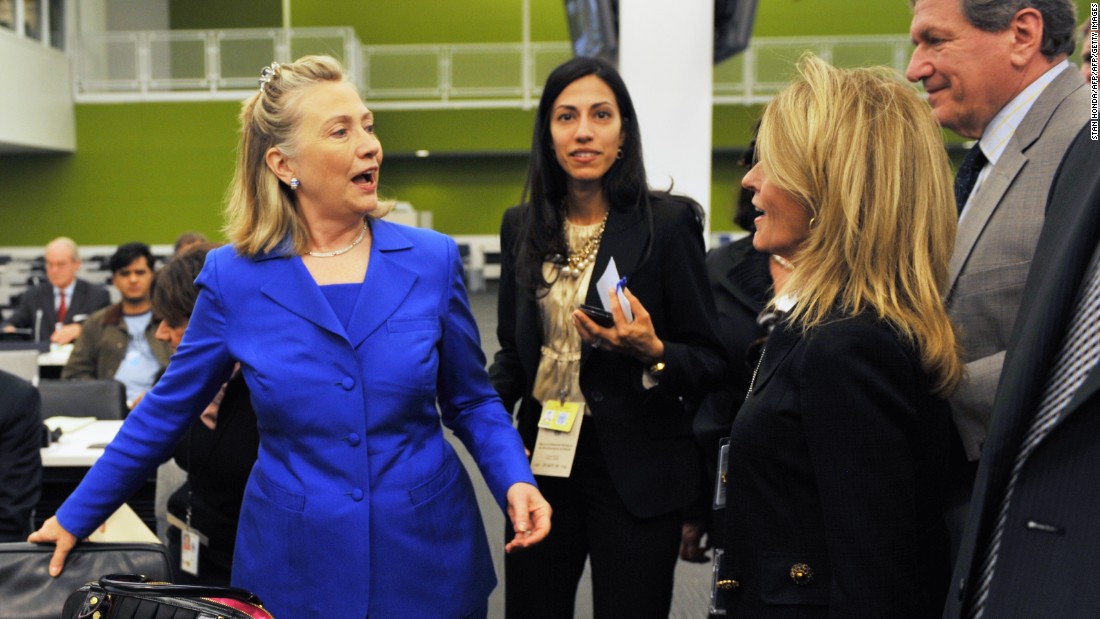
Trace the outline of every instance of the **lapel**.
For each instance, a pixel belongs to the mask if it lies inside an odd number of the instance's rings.
[[[419,277],[411,264],[406,266],[413,243],[394,225],[381,220],[371,220],[372,237],[371,262],[353,312],[353,317],[348,328],[348,339],[357,348],[399,308],[412,289]]]
[[[635,211],[624,213],[613,208],[609,211],[606,229],[598,250],[589,287],[586,296],[586,304],[602,307],[598,282],[614,256],[619,276],[629,278],[638,270],[646,243],[647,229],[640,214]],[[582,368],[591,354],[591,347],[582,346]]]
[[[260,261],[279,261],[272,266],[275,275],[261,287],[261,293],[277,304],[316,326],[346,339],[346,333],[322,292],[298,256],[276,256],[269,253],[256,258]]]
[[[43,309],[41,327],[44,331],[46,325],[50,325],[51,330],[56,322],[56,309],[54,305],[54,288],[52,284],[43,287],[43,297],[40,305]],[[72,299],[66,301],[69,305],[68,313],[71,315]],[[74,289],[74,297],[76,296]]]
[[[592,276],[586,296],[586,304],[602,307],[598,285],[598,280],[608,266],[612,257],[614,257],[620,277],[625,276],[629,278],[638,268],[646,240],[647,231],[639,214],[635,212],[622,213],[613,209],[609,212],[607,224],[597,255]]]
[[[87,290],[87,286],[82,280],[76,279],[71,299],[68,299],[68,314],[82,313],[83,308],[86,302]]]
[[[516,338],[516,346],[520,356],[520,360],[532,385],[536,374],[541,355],[542,335],[542,329],[537,302],[524,287],[515,284],[516,318],[517,331]]]
[[[949,264],[949,283],[948,290],[952,290],[978,239],[1015,179],[1028,160],[1026,152],[1041,135],[1059,105],[1079,85],[1080,77],[1071,65],[1057,76],[1042,93],[1020,123],[999,159],[992,169],[972,201],[964,219],[960,223],[957,233],[955,248]]]
[[[762,387],[767,384],[778,368],[782,365],[789,354],[802,339],[799,327],[786,324],[781,320],[775,327],[769,336],[762,354],[757,366],[751,388],[752,392],[759,392]]]
[[[977,241],[1016,176],[1028,160],[1013,137],[972,201],[958,229],[955,248],[949,263],[949,290],[953,288]],[[1035,112],[1034,108],[1029,115]]]
[[[368,271],[360,291],[349,327],[345,330],[322,292],[298,256],[275,256],[268,253],[257,260],[282,260],[282,264],[275,267],[275,275],[261,287],[261,292],[277,304],[322,329],[344,338],[356,348],[399,307],[418,277],[413,271],[399,262],[397,254],[412,247],[411,243],[390,224],[377,220],[371,220],[372,242]]]

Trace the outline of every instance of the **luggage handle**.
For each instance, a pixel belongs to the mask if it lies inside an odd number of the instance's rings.
[[[102,577],[99,581],[99,585],[108,593],[172,595],[182,597],[211,598],[229,598],[262,607],[259,597],[247,590],[235,587],[214,587],[202,585],[173,584],[169,583],[149,583],[144,575],[122,574],[113,574]]]

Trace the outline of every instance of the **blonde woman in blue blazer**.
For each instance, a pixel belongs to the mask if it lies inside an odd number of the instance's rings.
[[[201,291],[186,332],[166,374],[128,418],[121,431],[75,492],[30,540],[58,542],[49,572],[58,574],[68,550],[120,505],[165,458],[239,362],[251,392],[261,436],[258,460],[246,487],[231,581],[258,594],[275,616],[296,618],[485,617],[487,597],[496,583],[486,537],[470,481],[442,432],[441,421],[464,442],[518,535],[507,551],[538,543],[550,530],[550,508],[534,484],[522,444],[485,373],[480,341],[462,284],[462,268],[455,243],[444,235],[383,222],[376,192],[382,153],[371,114],[332,58],[306,57],[292,64],[265,68],[260,92],[244,104],[236,179],[230,193],[227,233],[234,244],[211,252],[196,283]]]

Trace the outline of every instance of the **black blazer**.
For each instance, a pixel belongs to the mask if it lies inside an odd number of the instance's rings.
[[[8,373],[0,371],[0,542],[24,541],[31,531],[31,514],[39,498],[40,493],[42,469],[40,452],[43,430],[39,391],[30,384]]]
[[[52,284],[46,282],[28,290],[24,293],[18,306],[11,317],[4,323],[23,329],[34,329],[36,310],[41,310],[42,314],[39,341],[48,341],[54,330],[56,319]],[[109,292],[104,288],[77,278],[71,300],[67,299],[67,311],[64,324],[71,324],[78,317],[82,320],[98,310],[110,304]]]
[[[200,420],[194,423],[176,448],[173,460],[187,473],[187,481],[169,497],[167,507],[169,512],[185,522],[190,507],[192,527],[207,536],[209,544],[200,554],[199,581],[208,584],[228,585],[229,581],[215,582],[215,577],[230,573],[240,513],[247,482],[256,460],[260,441],[255,411],[251,404],[251,395],[242,373],[238,372],[229,380],[220,405],[215,429],[211,430]],[[219,569],[204,571],[204,564],[214,564]]]
[[[946,530],[941,519],[951,419],[947,402],[930,394],[930,383],[913,348],[902,342],[890,326],[866,314],[824,323],[805,333],[783,321],[770,334],[751,393],[735,417],[731,433],[725,536],[726,551],[719,574],[740,584],[726,594],[730,617],[899,619],[937,616],[943,603],[949,569]],[[813,579],[799,581],[791,572],[797,564],[809,565]]]
[[[722,547],[721,511],[712,511],[714,481],[720,440],[729,435],[734,416],[744,400],[759,352],[759,343],[768,334],[756,321],[770,297],[773,285],[769,269],[769,254],[755,251],[751,234],[743,238],[713,249],[706,256],[707,273],[716,305],[718,333],[727,355],[728,372],[716,389],[707,394],[699,406],[693,421],[693,428],[702,458],[704,490],[685,518],[701,522],[714,518],[714,524],[708,528],[708,546]]]
[[[609,473],[627,508],[637,517],[651,517],[677,510],[691,501],[699,490],[698,459],[692,439],[691,417],[680,398],[697,399],[724,374],[724,356],[714,328],[714,303],[706,280],[701,223],[685,201],[655,195],[652,200],[654,238],[649,259],[641,260],[650,231],[640,214],[611,210],[597,256],[586,303],[600,305],[596,281],[614,256],[619,273],[629,279],[627,286],[650,313],[657,335],[664,341],[666,369],[657,387],[646,391],[642,384],[643,364],[629,356],[585,347],[581,355],[580,390],[591,410]],[[522,399],[517,425],[527,447],[533,449],[541,405],[531,394],[539,362],[542,332],[537,303],[527,290],[516,284],[515,253],[524,207],[512,207],[504,215],[501,231],[502,264],[497,333],[501,346],[490,368],[491,381],[510,411]]]
[[[1023,301],[1009,345],[994,408],[990,435],[984,446],[970,510],[944,618],[962,617],[978,580],[988,543],[1020,445],[1035,413],[1044,388],[1100,240],[1100,178],[1095,167],[1100,158],[1100,143],[1091,140],[1086,125],[1063,159],[1048,200],[1046,217],[1023,294]],[[1094,367],[1052,428],[1023,464],[1012,497],[985,614],[988,618],[1093,618],[1100,615],[1100,587],[1095,586],[1096,552],[1100,545],[1100,529],[1095,521],[1100,505],[1096,478],[1100,465],[1100,368]]]

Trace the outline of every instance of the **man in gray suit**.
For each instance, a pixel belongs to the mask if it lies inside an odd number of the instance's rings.
[[[959,171],[956,188],[960,219],[956,244],[949,268],[948,311],[958,330],[969,376],[950,400],[960,442],[954,449],[948,515],[953,551],[957,552],[981,449],[988,432],[996,388],[1044,214],[1044,206],[1054,173],[1069,145],[1088,117],[1088,92],[1075,68],[1066,59],[1074,50],[1076,10],[1073,0],[910,0],[914,13],[910,31],[915,47],[907,73],[909,81],[922,81],[939,124],[965,137],[978,140]]]

